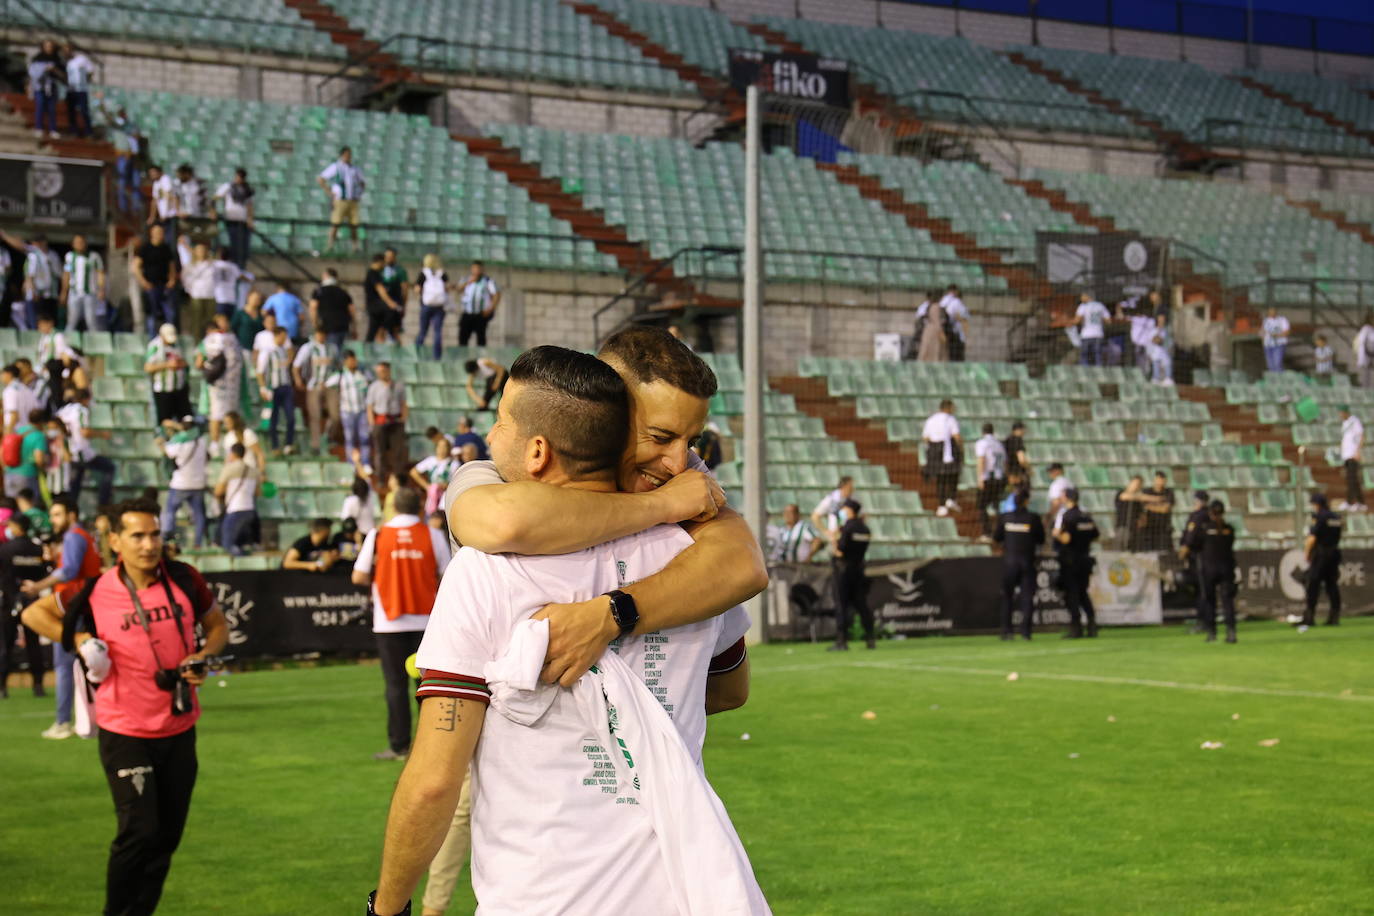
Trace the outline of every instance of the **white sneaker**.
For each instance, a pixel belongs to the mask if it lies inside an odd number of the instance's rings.
[[[75,735],[75,731],[73,727],[70,723],[55,723],[41,733],[41,737],[52,740],[60,740],[70,738]]]
[[[949,509],[943,505],[938,508],[936,512],[937,516],[942,517],[947,517],[949,514]]]
[[[56,131],[49,131],[48,135],[50,139],[60,139],[60,134]]]
[[[946,501],[945,506],[949,509],[953,511],[957,511],[959,507],[956,501],[952,499]]]

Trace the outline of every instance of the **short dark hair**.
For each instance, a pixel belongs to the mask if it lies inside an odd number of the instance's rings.
[[[1029,500],[1030,494],[1029,490],[1023,487],[1016,490],[1013,496],[1013,501],[1016,508],[1024,508]]]
[[[425,429],[424,434],[425,438],[433,440],[432,439],[443,434],[441,432],[437,426],[430,425]]]
[[[485,266],[483,261],[479,259],[474,259],[471,263],[472,266],[484,267]]]
[[[1015,420],[1012,424],[1011,428],[1014,433],[1017,430],[1024,430],[1025,426],[1024,421],[1020,420]]]
[[[356,358],[356,353],[351,349],[345,349],[342,354],[342,359]]]
[[[982,429],[982,433],[986,435],[994,434],[995,431],[993,423],[984,423]]]
[[[324,271],[325,275],[337,280],[339,276],[337,269],[333,267],[327,267]]]
[[[856,516],[862,512],[862,504],[856,500],[848,499],[843,504],[842,508],[849,508]]]
[[[717,380],[711,368],[685,344],[664,329],[640,325],[627,328],[615,333],[603,343],[598,354],[601,359],[623,366],[629,376],[639,383],[647,384],[661,380],[693,397],[708,399],[717,392]]]
[[[76,499],[71,493],[60,493],[51,498],[50,505],[58,505],[63,507],[69,513],[76,514],[78,510],[78,504]]]
[[[850,484],[854,482],[854,478],[850,475],[843,475],[838,479],[837,488],[845,486],[846,484]]]
[[[24,487],[17,492],[16,496],[18,499],[25,500],[29,502],[35,502],[35,493],[33,489],[28,487]]]
[[[156,518],[160,516],[160,508],[155,501],[139,497],[118,502],[111,506],[108,513],[112,529],[116,533],[121,533],[123,529],[123,519],[126,514],[148,514]]]
[[[949,409],[953,409],[955,405],[952,399],[944,398],[939,402],[939,410],[943,411]]]
[[[242,458],[247,454],[244,445],[240,442],[235,442],[230,448],[230,453],[233,457]]]
[[[1079,491],[1075,488],[1071,487],[1065,489],[1064,496],[1065,500],[1076,504],[1079,500]]]
[[[22,534],[28,534],[32,526],[32,521],[27,515],[16,513],[7,518],[8,523],[16,525]]]
[[[477,372],[478,368],[478,362],[474,359],[470,359],[464,362],[464,370],[469,374],[473,374]]]
[[[1214,513],[1220,513],[1224,514],[1225,510],[1225,506],[1224,502],[1218,499],[1219,500],[1213,500],[1209,505],[1209,510]]]
[[[332,523],[330,519],[325,517],[315,517],[310,523],[310,531],[328,530],[332,527]]]
[[[1053,471],[1057,470],[1062,472],[1064,468],[1063,464],[1059,462],[1053,462],[1048,466],[1047,471]]]
[[[351,153],[351,147],[347,146],[344,146],[339,149],[339,155],[341,156],[345,153]]]
[[[512,417],[523,436],[545,436],[569,477],[582,478],[617,468],[629,430],[629,396],[623,380],[605,361],[581,352],[548,344],[524,352],[515,360],[509,371],[509,379],[531,390],[511,403]]]
[[[1168,479],[1168,474],[1164,470],[1160,469],[1154,472],[1154,476],[1158,478],[1163,478]]]
[[[418,515],[422,507],[421,491],[413,487],[404,485],[396,490],[394,497],[394,507],[397,514]]]

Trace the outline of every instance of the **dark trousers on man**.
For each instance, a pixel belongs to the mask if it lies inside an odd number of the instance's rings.
[[[1356,459],[1347,459],[1344,463],[1344,468],[1347,492],[1347,503],[1351,505],[1363,505],[1364,499],[1362,485],[1362,470],[1360,462]]]
[[[372,453],[379,473],[384,476],[388,473],[404,474],[405,466],[408,462],[408,452],[404,424],[398,421],[390,421],[383,423],[377,423],[372,430],[373,444]]]
[[[166,323],[178,326],[178,314],[177,291],[160,284],[154,284],[152,288],[146,292],[147,304],[146,321],[147,325],[146,330],[149,337],[153,336],[161,324]],[[174,239],[174,235],[169,235],[169,239]]]
[[[225,220],[225,226],[228,238],[228,246],[230,250],[230,260],[241,268],[245,267],[250,255],[250,247],[251,231],[246,221],[238,220]]]
[[[864,564],[838,561],[834,564],[836,603],[837,644],[846,645],[855,612],[859,615],[866,640],[871,642],[875,637],[874,615],[867,598],[867,578],[864,573]]]
[[[491,317],[484,315],[480,313],[462,313],[459,320],[458,340],[459,346],[467,346],[471,337],[475,335],[477,346],[485,346],[487,342],[486,335],[486,330]]]
[[[1237,592],[1234,568],[1224,567],[1213,569],[1200,565],[1200,587],[1202,592],[1204,615],[1202,621],[1203,630],[1214,635],[1216,630],[1218,603],[1220,601],[1224,623],[1229,635],[1234,631],[1236,624],[1235,597]]]
[[[997,508],[1001,501],[1005,490],[1006,478],[991,477],[986,479],[978,490],[977,503],[977,508],[981,521],[984,536],[990,536],[995,524]]]
[[[179,419],[191,414],[191,405],[188,387],[166,392],[153,392],[156,422],[160,424],[164,419]]]
[[[68,91],[66,98],[66,104],[69,120],[69,127],[77,136],[85,137],[91,135],[91,127],[89,107],[89,93],[85,91]]]
[[[295,438],[295,390],[291,384],[274,387],[271,392],[271,410],[269,424],[269,434],[273,451],[279,448],[278,428],[280,419],[284,416],[285,430],[285,443],[288,448],[294,446]]]
[[[1306,604],[1303,622],[1307,625],[1314,625],[1316,609],[1321,590],[1325,589],[1330,606],[1327,624],[1335,624],[1339,622],[1342,601],[1339,585],[1339,572],[1341,556],[1338,550],[1316,550],[1307,573],[1305,594]]]
[[[408,751],[411,741],[411,714],[410,703],[419,683],[412,683],[405,669],[406,659],[417,652],[424,634],[422,630],[396,633],[376,633],[379,660],[384,680],[387,711],[387,731],[390,750],[398,754]]]
[[[1060,556],[1061,570],[1061,585],[1071,625],[1070,635],[1081,635],[1083,622],[1087,623],[1087,635],[1096,636],[1095,610],[1089,594],[1089,588],[1094,561],[1089,557],[1073,556],[1065,553]]]
[[[1009,638],[1013,632],[1013,609],[1018,607],[1022,614],[1021,631],[1024,638],[1030,639],[1031,635],[1033,608],[1033,598],[1036,585],[1036,574],[1034,560],[1014,557],[1004,558],[1002,577],[1003,602],[1001,624],[1001,630],[1003,638]]]
[[[79,494],[87,471],[91,471],[98,475],[98,491],[97,506],[105,506],[111,503],[113,479],[116,469],[110,458],[100,455],[93,455],[91,458],[72,462],[72,474],[70,484],[70,491],[75,494]]]
[[[17,668],[15,650],[21,628],[25,639],[25,652],[36,695],[42,695],[42,684],[45,667],[43,652],[38,635],[27,627],[23,627],[18,617],[10,613],[9,608],[0,608],[0,688],[7,688],[9,673]]]
[[[399,343],[399,323],[394,329],[389,314],[394,311],[384,306],[382,310],[368,310],[367,315],[368,321],[366,333],[364,338],[365,342],[377,342],[378,334],[384,334],[390,336],[393,342]]]
[[[98,736],[99,753],[115,805],[118,826],[116,836],[111,845],[107,869],[105,916],[146,916],[155,912],[170,866],[184,830],[198,768],[194,727],[181,734],[165,738],[145,739],[129,737],[101,729]]]

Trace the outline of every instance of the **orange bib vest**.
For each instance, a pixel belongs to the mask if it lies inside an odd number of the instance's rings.
[[[406,527],[383,526],[377,530],[375,565],[375,580],[383,612],[388,620],[394,620],[403,614],[427,615],[431,612],[438,585],[435,556],[428,526],[422,523]]]
[[[74,525],[69,529],[82,537],[88,546],[76,576],[76,580],[83,580],[101,575],[101,558],[96,544],[92,536],[79,526]]]

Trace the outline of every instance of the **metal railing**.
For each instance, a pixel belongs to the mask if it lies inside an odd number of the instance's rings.
[[[1279,125],[1261,125],[1233,119],[1211,118],[1202,122],[1204,145],[1213,148],[1220,146],[1247,149],[1285,150],[1341,156],[1368,154],[1370,143],[1336,128],[1314,128]],[[1322,143],[1318,141],[1337,141]]]

